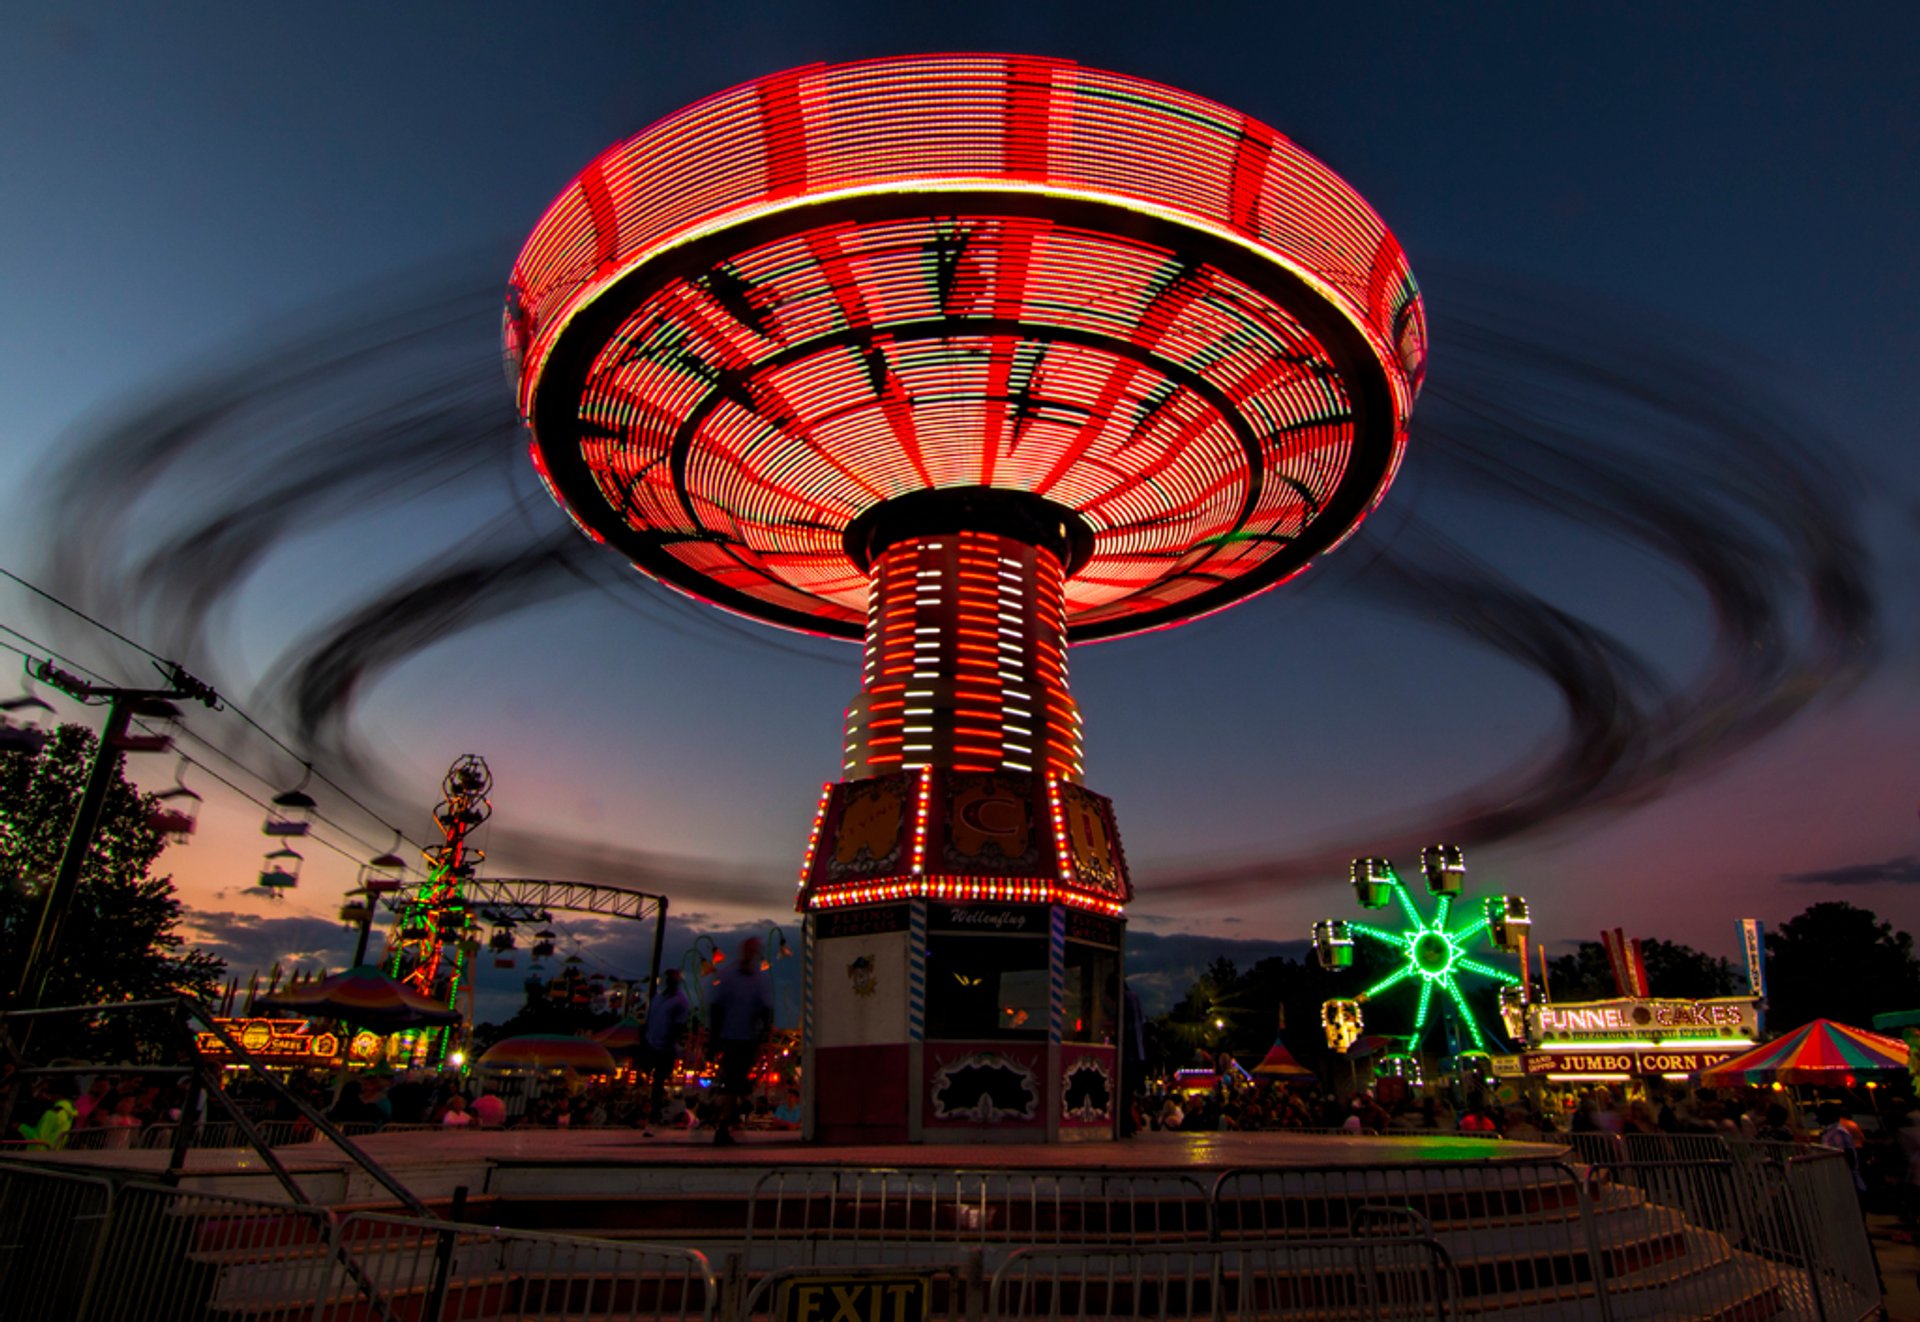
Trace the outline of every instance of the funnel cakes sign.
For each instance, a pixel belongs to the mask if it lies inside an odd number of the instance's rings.
[[[1750,1043],[1757,1037],[1759,1001],[1751,997],[1696,999],[1627,998],[1583,1003],[1551,1003],[1529,1007],[1526,1012],[1527,1038],[1533,1045],[1574,1044],[1654,1045],[1709,1041],[1716,1045]]]

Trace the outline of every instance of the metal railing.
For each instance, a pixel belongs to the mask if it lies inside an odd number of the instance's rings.
[[[398,1215],[353,1215],[59,1171],[48,1158],[0,1162],[0,1320],[55,1318],[417,1319],[490,1318],[698,1318],[779,1315],[794,1289],[890,1292],[937,1317],[1213,1317],[1440,1318],[1452,1312],[1505,1318],[1768,1317],[1853,1322],[1879,1307],[1878,1273],[1844,1157],[1813,1146],[1719,1143],[1717,1159],[1628,1160],[1623,1142],[1587,1163],[1472,1161],[1229,1170],[1207,1187],[1180,1172],[956,1171],[790,1167],[764,1173],[730,1222],[724,1279],[693,1249],[539,1233]]]
[[[212,1316],[239,1322],[285,1318],[309,1311],[325,1280],[338,1269],[332,1250],[332,1218],[324,1209],[202,1193],[159,1185],[129,1183],[116,1186],[106,1233],[88,1272],[84,1303],[72,1316],[91,1322],[136,1318],[146,1322],[187,1322]]]
[[[1431,1237],[1371,1235],[1356,1238],[1243,1243],[1195,1248],[1131,1250],[1055,1247],[1017,1249],[995,1272],[986,1290],[986,1315],[993,1319],[1042,1319],[1081,1322],[1104,1318],[1197,1319],[1311,1318],[1325,1322],[1406,1322],[1449,1317],[1453,1272],[1443,1249]]]
[[[1584,1135],[1583,1151],[1601,1154],[1586,1163],[1587,1190],[1597,1217],[1609,1216],[1638,1228],[1603,1246],[1607,1294],[1617,1300],[1653,1293],[1698,1311],[1739,1309],[1757,1316],[1787,1315],[1843,1322],[1877,1312],[1882,1294],[1877,1266],[1847,1162],[1840,1153],[1809,1145],[1732,1141],[1711,1135]]]
[[[592,1322],[714,1318],[720,1294],[706,1257],[690,1249],[514,1230],[400,1216],[354,1213],[341,1219],[335,1233],[343,1258],[359,1266],[381,1306],[412,1322],[483,1318],[503,1322],[513,1319],[577,1319]],[[338,1278],[328,1281],[312,1313],[313,1322],[345,1322],[370,1317],[362,1283]]]
[[[854,1169],[815,1166],[775,1168],[756,1182],[748,1202],[744,1266],[750,1273],[822,1263],[878,1265],[924,1261],[936,1255],[976,1249],[997,1251],[988,1268],[1013,1248],[1043,1244],[1104,1244],[1138,1246],[1206,1243],[1212,1237],[1207,1188],[1193,1177],[1173,1172],[1066,1172],[990,1170]]]
[[[105,1240],[112,1209],[113,1186],[104,1179],[9,1165],[0,1168],[0,1318],[9,1322],[78,1317],[93,1263]]]
[[[1605,1318],[1600,1231],[1588,1208],[1579,1177],[1565,1165],[1549,1161],[1462,1161],[1368,1166],[1229,1170],[1218,1177],[1212,1191],[1213,1217],[1220,1241],[1326,1241],[1393,1233],[1436,1241],[1453,1264],[1454,1294],[1474,1310],[1590,1307]]]

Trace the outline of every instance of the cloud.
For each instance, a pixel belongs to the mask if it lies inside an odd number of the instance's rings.
[[[1224,938],[1187,932],[1158,934],[1140,931],[1130,926],[1126,937],[1126,967],[1128,980],[1141,999],[1143,1008],[1150,1016],[1162,1013],[1174,1006],[1216,957],[1227,957],[1242,971],[1269,957],[1305,958],[1311,948],[1311,942]]]
[[[191,911],[185,915],[185,937],[192,944],[228,962],[229,974],[245,980],[255,969],[265,972],[277,963],[286,968],[319,965],[334,969],[343,968],[352,957],[355,932],[328,918],[304,915],[273,915],[235,911]]]
[[[1838,886],[1867,885],[1888,883],[1905,885],[1920,884],[1920,856],[1906,855],[1882,861],[1851,864],[1837,867],[1783,875],[1782,880],[1794,884]]]

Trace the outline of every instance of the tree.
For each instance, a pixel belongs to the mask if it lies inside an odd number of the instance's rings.
[[[211,1001],[225,974],[224,962],[202,951],[185,949],[179,929],[182,907],[170,877],[150,874],[166,844],[149,822],[153,802],[119,775],[110,782],[99,826],[83,865],[73,903],[62,929],[59,952],[48,974],[43,1004],[51,1006],[161,998],[184,992]],[[9,993],[17,981],[40,918],[45,891],[57,868],[99,738],[83,725],[61,726],[41,751],[0,751],[0,977]]]
[[[1912,936],[1879,919],[1874,913],[1841,900],[1816,903],[1767,934],[1770,1023],[1790,1029],[1816,1018],[1828,1018],[1858,1026],[1869,1026],[1874,1013],[1920,1008],[1920,961],[1915,958]]]
[[[1641,941],[1641,954],[1653,996],[1693,999],[1735,995],[1743,988],[1743,976],[1729,959],[1709,955],[1684,943],[1650,939]],[[1565,1002],[1616,998],[1619,994],[1604,946],[1600,942],[1581,941],[1573,954],[1557,957],[1548,964],[1552,999]]]

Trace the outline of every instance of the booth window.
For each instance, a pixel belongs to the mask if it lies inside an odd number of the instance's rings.
[[[1119,954],[1112,949],[1070,941],[1065,945],[1065,997],[1063,1009],[1062,1041],[1112,1045],[1117,1039]]]
[[[926,1031],[928,1038],[947,1040],[989,1039],[1046,1040],[1049,1008],[1048,941],[1045,936],[982,936],[936,933],[929,936],[927,968]]]

